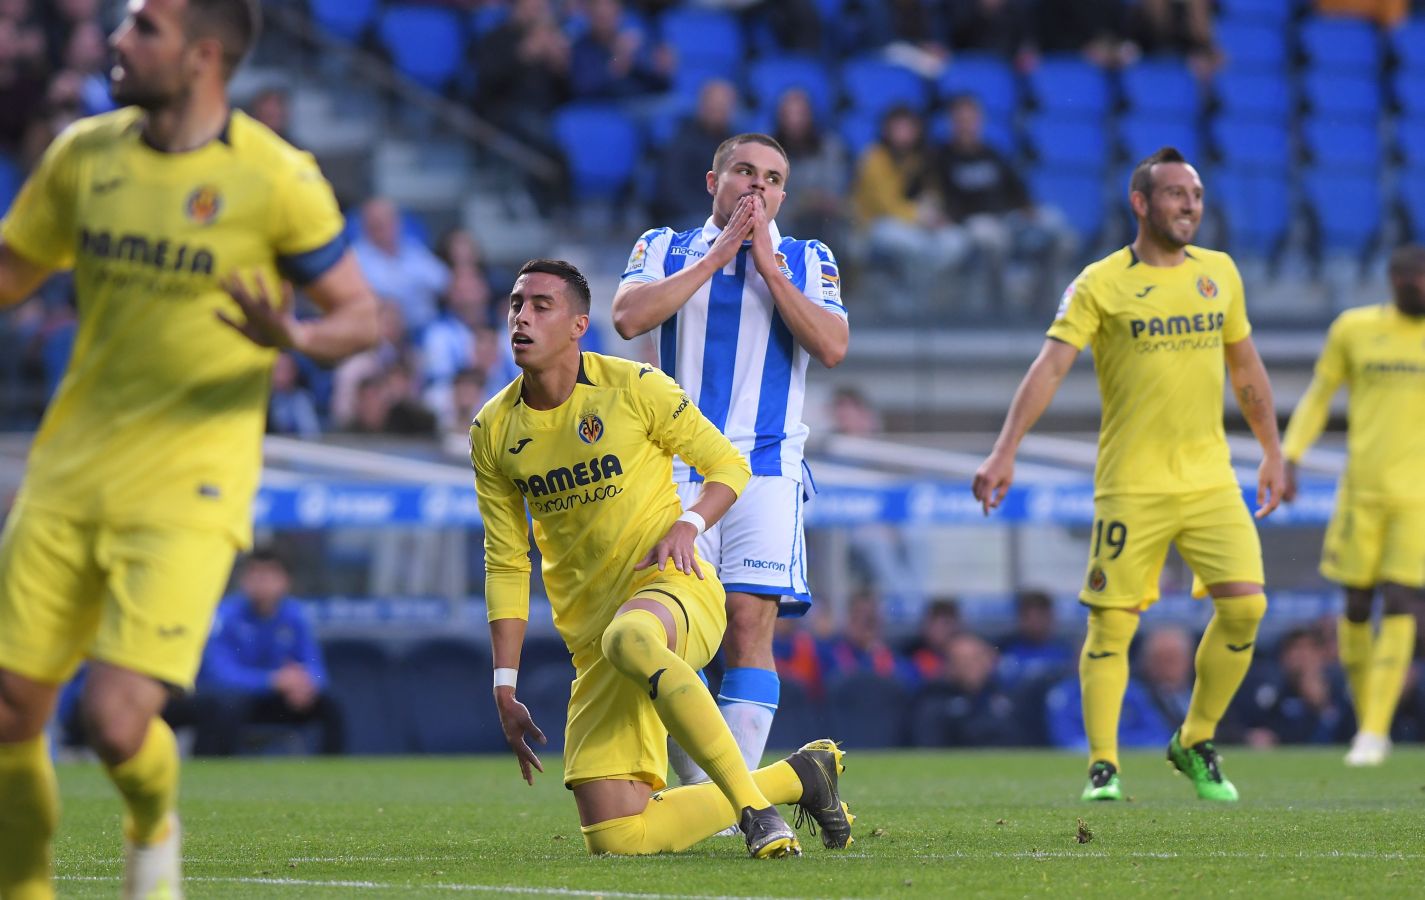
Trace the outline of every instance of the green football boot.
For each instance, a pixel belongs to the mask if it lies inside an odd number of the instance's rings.
[[[1186,748],[1180,742],[1180,730],[1173,733],[1167,752],[1167,759],[1177,770],[1192,781],[1200,799],[1224,802],[1236,802],[1240,798],[1237,789],[1221,772],[1219,757],[1212,741],[1203,741]]]
[[[1088,780],[1081,795],[1082,801],[1117,801],[1123,798],[1120,780],[1116,767],[1110,762],[1099,760],[1090,767]]]

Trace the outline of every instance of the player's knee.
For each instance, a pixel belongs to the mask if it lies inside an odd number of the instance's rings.
[[[1126,648],[1130,643],[1138,627],[1141,617],[1137,611],[1133,610],[1113,608],[1094,608],[1089,611],[1087,647],[1092,644],[1094,649],[1101,645],[1109,645],[1110,649]]]
[[[646,836],[646,825],[641,816],[629,816],[608,820],[581,828],[587,849],[590,855],[645,855],[656,851],[647,847]]]
[[[86,738],[90,746],[105,764],[117,765],[133,757],[140,750],[148,730],[148,721],[129,710],[93,701],[82,704],[82,715]]]
[[[1214,606],[1216,615],[1224,620],[1228,620],[1255,628],[1265,616],[1268,604],[1264,593],[1257,593],[1248,595],[1214,598]]]
[[[4,671],[0,671],[0,743],[18,743],[31,740],[42,733],[53,706],[56,691],[53,687],[36,683]]]
[[[663,645],[665,640],[661,625],[653,614],[642,611],[635,611],[615,617],[602,634],[601,646],[604,656],[622,671],[634,660],[650,658],[656,647]]]

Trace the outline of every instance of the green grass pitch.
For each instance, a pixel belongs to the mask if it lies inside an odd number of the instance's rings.
[[[813,897],[940,898],[963,894],[996,896],[1419,897],[1425,890],[1425,748],[1402,748],[1379,770],[1347,770],[1339,748],[1261,752],[1227,748],[1224,766],[1245,798],[1234,808],[1203,804],[1155,753],[1126,756],[1123,781],[1132,803],[1087,805],[1077,801],[1085,767],[1077,755],[1048,752],[849,753],[844,793],[858,815],[851,849],[827,852],[812,838],[800,860],[750,861],[738,839],[712,838],[681,854],[633,859],[587,858],[570,795],[548,774],[533,789],[522,784],[513,758],[190,761],[185,767],[183,806],[189,897],[197,898],[481,896],[626,898]],[[115,897],[121,872],[117,799],[95,765],[61,766],[64,815],[55,851],[61,897]],[[1081,818],[1093,836],[1085,844],[1076,839]],[[558,759],[545,758],[547,771],[558,772]]]

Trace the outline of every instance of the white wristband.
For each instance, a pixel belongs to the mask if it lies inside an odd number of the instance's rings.
[[[697,530],[698,535],[702,535],[706,531],[707,527],[706,521],[701,515],[690,509],[683,512],[676,521],[687,522],[694,525]]]
[[[496,688],[503,686],[515,688],[517,680],[518,672],[517,668],[500,667],[494,669],[493,686]]]

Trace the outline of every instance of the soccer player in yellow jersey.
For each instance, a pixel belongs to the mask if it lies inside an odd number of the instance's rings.
[[[273,348],[291,349],[332,362],[375,341],[376,303],[340,238],[343,224],[332,193],[312,160],[227,104],[226,81],[258,35],[256,0],[133,0],[114,36],[113,94],[125,109],[76,123],[51,144],[0,227],[0,306],[22,302],[55,270],[74,269],[79,322],[72,360],[35,438],[22,488],[0,536],[0,897],[11,900],[51,897],[50,842],[59,815],[55,776],[43,735],[59,689],[85,657],[91,662],[81,704],[87,735],[126,806],[124,897],[181,897],[179,829],[175,812],[179,760],[172,732],[158,716],[171,690],[189,688],[236,551],[249,540],[251,498],[257,486]],[[301,324],[267,290],[283,278],[301,283],[325,316]]]
[[[1311,382],[1293,414],[1283,442],[1287,465],[1286,500],[1295,496],[1297,463],[1325,427],[1331,397],[1343,383],[1349,391],[1347,468],[1338,486],[1335,510],[1327,530],[1321,565],[1322,574],[1346,589],[1345,613],[1339,624],[1338,642],[1359,726],[1345,761],[1352,766],[1380,765],[1390,751],[1390,727],[1415,649],[1416,617],[1425,614],[1425,246],[1406,246],[1394,251],[1388,268],[1394,303],[1357,308],[1342,313],[1332,325]],[[1377,588],[1383,597],[1383,615],[1378,636],[1372,634],[1372,607]]]
[[[669,376],[650,366],[579,351],[579,341],[588,328],[589,287],[577,269],[561,260],[532,260],[523,266],[512,289],[508,316],[513,355],[523,374],[485,404],[471,426],[471,455],[486,536],[486,596],[495,670],[494,697],[506,736],[528,782],[541,766],[525,737],[544,738],[516,696],[517,669],[528,615],[530,560],[526,510],[530,518],[556,626],[572,654],[575,670],[566,733],[564,781],[574,795],[590,853],[641,854],[681,850],[737,822],[754,858],[799,854],[797,838],[772,804],[795,803],[820,826],[827,848],[849,844],[851,817],[837,794],[841,752],[832,741],[813,741],[785,760],[750,773],[732,734],[697,672],[716,652],[726,625],[725,594],[711,567],[695,550],[696,537],[725,514],[750,478],[749,464]],[[713,782],[665,790],[669,733],[709,773]],[[706,488],[684,512],[671,476],[674,453],[699,469]]]
[[[1235,801],[1238,791],[1222,774],[1213,741],[1215,729],[1247,671],[1266,602],[1259,538],[1233,471],[1223,429],[1224,361],[1240,407],[1265,453],[1258,474],[1258,519],[1276,507],[1285,480],[1269,380],[1251,338],[1239,273],[1227,254],[1190,245],[1203,211],[1203,186],[1196,171],[1175,148],[1163,148],[1136,165],[1130,181],[1130,200],[1139,227],[1134,243],[1087,267],[1068,288],[1039,355],[1019,387],[993,451],[974,476],[973,491],[987,512],[999,504],[1011,483],[1017,445],[1047,407],[1080,350],[1091,343],[1103,407],[1095,480],[1095,520],[1082,602],[1089,608],[1088,632],[1080,662],[1085,726],[1090,745],[1090,776],[1083,799],[1120,800],[1116,730],[1128,677],[1128,650],[1141,613],[1157,596],[1156,581],[1171,541],[1210,590],[1216,610],[1196,653],[1196,682],[1184,723],[1169,742],[1168,758],[1206,800]]]

